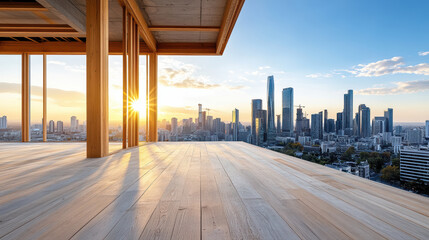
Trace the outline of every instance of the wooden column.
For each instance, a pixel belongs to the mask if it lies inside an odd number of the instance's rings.
[[[135,99],[134,96],[134,83],[133,79],[134,75],[133,68],[133,64],[134,60],[133,55],[134,48],[133,39],[133,32],[134,28],[132,27],[134,23],[133,18],[129,14],[128,29],[128,83],[128,94],[129,104],[132,104]],[[134,112],[132,107],[129,107],[128,112],[128,147],[130,147],[134,146],[134,122],[133,120]]]
[[[135,82],[135,99],[138,99],[140,102],[139,91],[139,50],[140,52],[139,46],[140,42],[139,41],[139,33],[137,24],[133,27],[135,27],[135,52],[134,50],[135,56],[134,76]],[[140,112],[136,110],[135,114],[135,118],[134,129],[135,133],[134,137],[135,137],[134,145],[137,146],[139,145],[139,126]]]
[[[43,54],[43,123],[42,121],[43,129],[43,141],[46,142],[47,140],[47,69],[46,54]]]
[[[128,39],[128,33],[127,29],[128,23],[128,13],[125,6],[124,6],[123,11],[123,40],[122,38],[123,44],[123,128],[122,126],[123,134],[123,143],[122,147],[123,149],[127,148],[127,142],[128,110],[128,80],[127,57],[127,53],[128,47],[127,43]]]
[[[21,109],[22,107],[22,112],[21,116],[22,116],[21,124],[22,128],[21,127],[22,137],[22,142],[29,142],[30,140],[30,57],[28,53],[23,53],[22,56],[22,93],[21,91],[22,102]]]
[[[157,133],[157,80],[158,62],[158,58],[157,53],[150,53],[149,56],[149,63],[148,61],[149,67],[149,111],[149,142],[156,142],[158,138]]]
[[[108,0],[86,0],[86,30],[87,35],[86,42],[87,72],[87,157],[92,158],[103,157],[107,155],[109,150],[108,140],[108,36]]]
[[[148,88],[149,82],[149,76],[148,59],[148,55],[146,55],[146,90],[145,94],[146,100],[146,106],[145,113],[146,117],[145,122],[146,127],[145,125],[146,142],[150,141],[149,140],[148,135],[149,124],[148,126],[149,120],[148,122],[149,112],[149,96],[148,92],[149,86]]]

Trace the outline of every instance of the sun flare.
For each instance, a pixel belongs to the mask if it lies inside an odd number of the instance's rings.
[[[144,114],[146,110],[145,102],[141,99],[136,99],[132,101],[131,102],[131,109],[136,112],[139,112],[140,114]]]

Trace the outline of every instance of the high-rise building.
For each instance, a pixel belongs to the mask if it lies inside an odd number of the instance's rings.
[[[328,124],[327,123],[328,127],[327,132],[330,133],[334,133],[336,132],[336,128],[335,121],[334,119],[329,119],[327,120]]]
[[[267,123],[268,125],[267,126],[268,130],[274,130],[275,133],[275,117],[274,106],[275,108],[274,99],[274,77],[272,76],[268,76],[267,81]]]
[[[372,134],[375,135],[380,134],[378,133],[383,133],[385,130],[385,117],[374,117],[373,121],[372,122]]]
[[[387,111],[384,111],[384,117],[386,118],[385,131],[388,132],[392,132],[393,134],[393,110],[392,108],[388,108]]]
[[[277,115],[277,132],[278,134],[281,133],[281,115]]]
[[[0,129],[7,129],[7,116],[3,116],[1,117],[0,118]]]
[[[50,133],[54,133],[55,131],[55,123],[52,119],[51,121],[50,119],[48,127],[48,132]]]
[[[343,119],[343,129],[346,133],[347,135],[351,135],[353,127],[353,90],[348,90],[348,94],[344,94],[344,100]]]
[[[207,130],[212,131],[213,131],[213,116],[207,116],[207,121],[206,126]]]
[[[319,113],[320,117],[319,120],[320,118],[319,122],[320,121],[319,125],[320,123],[320,129],[319,127],[320,134],[319,132],[320,139],[323,139],[323,135],[324,131],[323,126],[323,111],[322,111],[320,112]]]
[[[282,131],[285,132],[292,133],[294,129],[294,97],[293,88],[289,87],[291,88],[284,88],[282,92]]]
[[[359,118],[360,116],[359,124],[360,122],[360,128],[359,126],[360,132],[360,136],[365,138],[366,137],[370,137],[371,135],[371,123],[370,112],[370,108],[365,106],[360,109]]]
[[[207,130],[206,129],[206,111],[203,111],[202,113],[201,122],[202,124],[201,129]]]
[[[267,140],[267,110],[263,110],[261,109],[256,112],[256,117],[257,121],[260,121],[259,125],[259,129],[257,134],[256,135],[257,139],[259,137],[259,145]],[[262,138],[260,136],[261,134]]]
[[[62,121],[57,121],[57,133],[63,133],[64,131],[64,125]]]
[[[239,124],[239,111],[238,109],[234,109],[232,112],[232,119],[233,137],[233,141],[238,141]]]
[[[425,138],[428,139],[429,139],[429,120],[426,120],[425,125]]]
[[[328,111],[326,108],[324,111],[324,119],[323,126],[324,132],[329,132],[328,127]]]
[[[342,126],[343,128],[343,112],[339,112],[338,114],[337,112],[336,127],[336,131],[338,135],[339,131],[343,129]]]
[[[429,150],[424,148],[417,149],[411,148],[404,148],[406,149],[401,149],[400,154],[400,177],[401,181],[413,181],[420,180],[425,182],[429,182],[429,171],[425,170],[429,164]]]
[[[76,117],[77,116],[72,116],[71,119],[70,131],[73,132],[77,132],[78,130],[78,121]]]
[[[256,120],[257,112],[260,110],[262,110],[262,100],[260,99],[252,99],[252,103],[251,114],[252,118],[251,123],[252,127],[251,125],[252,143],[255,144],[256,144],[256,135],[257,137],[256,130]]]
[[[421,144],[422,142],[422,138],[420,129],[419,129],[413,128],[415,129],[407,129],[406,131],[406,135],[408,144]]]
[[[171,131],[172,135],[177,135],[178,133],[178,122],[177,118],[173,117],[172,119],[171,117]]]
[[[202,128],[203,127],[203,123],[202,108],[202,104],[198,104],[198,128]]]
[[[296,122],[295,130],[298,136],[301,136],[302,132],[303,132],[304,122],[303,112],[301,107],[299,107],[298,109],[297,107]]]
[[[322,117],[320,113],[318,114],[312,114],[311,117],[311,135],[312,139],[322,139],[322,137],[321,132],[323,131],[322,128],[321,121],[321,117]]]

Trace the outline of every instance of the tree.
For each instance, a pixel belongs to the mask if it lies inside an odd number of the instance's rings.
[[[399,168],[400,164],[400,159],[398,158],[393,158],[392,161],[392,166],[398,166]]]
[[[382,169],[384,162],[382,158],[380,157],[376,157],[378,158],[369,158],[368,161],[369,164],[371,169],[376,172],[378,173]]]
[[[384,161],[385,162],[389,162],[391,158],[391,156],[390,152],[383,152],[381,155],[381,156]]]
[[[353,147],[349,147],[345,152],[343,156],[344,159],[348,161],[351,161],[352,159],[352,155],[356,153],[356,151],[354,147],[352,146]]]
[[[400,178],[400,171],[398,166],[387,166],[387,167],[381,170],[382,175],[381,176],[382,179],[388,181],[398,181]]]

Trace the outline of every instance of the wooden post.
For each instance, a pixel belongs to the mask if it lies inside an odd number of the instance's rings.
[[[86,40],[87,74],[87,157],[92,158],[103,157],[107,155],[109,150],[108,140],[108,46],[109,42],[108,27],[108,0],[86,0],[86,16],[87,36]]]
[[[135,56],[135,76],[134,74],[135,82],[135,98],[139,100],[140,102],[139,91],[139,55],[140,57],[139,50],[139,35],[138,26],[136,23],[135,28],[135,52],[134,50]],[[136,111],[135,118],[135,146],[139,146],[139,128],[140,112]]]
[[[43,142],[46,142],[47,140],[47,63],[46,58],[47,58],[46,54],[43,54],[43,123],[42,121],[43,129]]]
[[[21,91],[22,103],[21,107],[22,109],[22,119],[21,124],[22,128],[21,130],[22,142],[29,142],[30,140],[30,57],[28,53],[23,53],[22,56],[22,93]]]
[[[148,89],[148,83],[149,77],[148,77],[149,72],[148,65],[148,55],[146,55],[146,92],[145,90],[146,104],[145,114],[146,116],[145,123],[146,127],[145,125],[146,142],[148,142],[148,131],[149,127],[148,123],[149,111],[149,104],[148,97],[149,99]]]
[[[128,25],[128,78],[128,100],[131,105],[134,100],[134,92],[133,75],[134,77],[133,70],[133,54],[132,54],[134,49],[133,40],[133,29],[132,27],[133,23],[133,19],[131,15],[129,15],[128,20],[129,18]],[[131,106],[130,106],[128,110],[128,147],[130,147],[134,146],[133,143],[134,136],[133,127],[134,127],[133,122],[133,118],[134,112]]]
[[[157,84],[158,58],[157,53],[149,53],[149,108],[149,142],[156,142],[158,138],[157,133]]]
[[[127,26],[128,18],[128,14],[125,6],[123,9],[123,37],[122,41],[123,45],[123,125],[122,129],[123,133],[123,143],[122,148],[125,149],[127,148],[127,137],[128,107],[128,89],[127,58],[127,52],[128,44],[127,46],[128,36]]]

